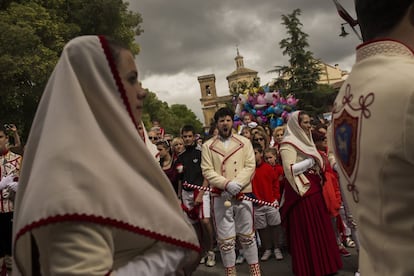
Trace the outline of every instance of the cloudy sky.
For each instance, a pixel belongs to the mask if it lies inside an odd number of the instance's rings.
[[[277,76],[266,72],[278,65],[287,65],[287,57],[282,54],[279,43],[282,39],[287,37],[285,26],[281,24],[281,15],[291,14],[294,9],[299,8],[303,12],[299,18],[303,25],[302,30],[308,34],[309,49],[318,58],[331,65],[338,64],[341,69],[350,70],[355,59],[354,52],[355,48],[360,42],[347,25],[347,30],[350,34],[345,38],[339,37],[340,25],[343,21],[338,15],[332,0],[166,0],[133,0],[129,8],[142,14],[144,33],[137,38],[142,50],[137,59],[141,80],[146,88],[156,93],[158,98],[171,104],[177,103],[187,105],[203,123],[203,117],[199,100],[201,96],[197,76],[215,74],[218,95],[229,95],[226,76],[235,70],[236,45],[244,59],[244,66],[257,71],[263,85]],[[353,6],[354,0],[338,0],[355,18]]]

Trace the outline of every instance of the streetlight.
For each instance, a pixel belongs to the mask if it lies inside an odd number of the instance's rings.
[[[350,34],[347,32],[346,32],[344,25],[349,24],[347,23],[342,23],[341,26],[341,33],[338,35],[341,37],[345,37]]]

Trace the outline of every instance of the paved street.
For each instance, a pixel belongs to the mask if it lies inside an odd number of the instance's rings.
[[[293,275],[291,268],[291,260],[289,255],[285,253],[284,255],[285,259],[281,261],[277,261],[273,258],[265,262],[260,263],[263,276],[275,275],[280,276],[284,276]],[[343,263],[343,268],[335,276],[354,276],[354,274],[357,269],[357,255],[355,249],[349,249],[352,255],[348,257],[342,257]],[[217,263],[215,267],[210,268],[205,266],[204,264],[200,264],[193,276],[211,276],[224,275],[224,269],[220,260],[220,253],[216,252]],[[248,276],[249,272],[248,265],[246,263],[237,266],[237,276]]]

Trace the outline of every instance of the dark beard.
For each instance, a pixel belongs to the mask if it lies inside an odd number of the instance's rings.
[[[219,136],[225,139],[229,138],[230,137],[232,133],[231,128],[227,129],[227,127],[225,131],[224,129],[219,129]]]

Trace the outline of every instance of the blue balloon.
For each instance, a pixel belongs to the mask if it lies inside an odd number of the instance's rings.
[[[269,123],[271,128],[273,129],[277,127],[278,126],[277,123],[277,118],[273,117],[270,119],[270,123]]]
[[[268,114],[272,114],[276,111],[275,110],[273,106],[270,106],[266,109],[266,113]]]
[[[277,119],[277,126],[282,126],[284,123],[283,118],[279,117]]]
[[[274,113],[277,115],[281,115],[282,114],[284,110],[283,107],[278,104],[274,109]]]

